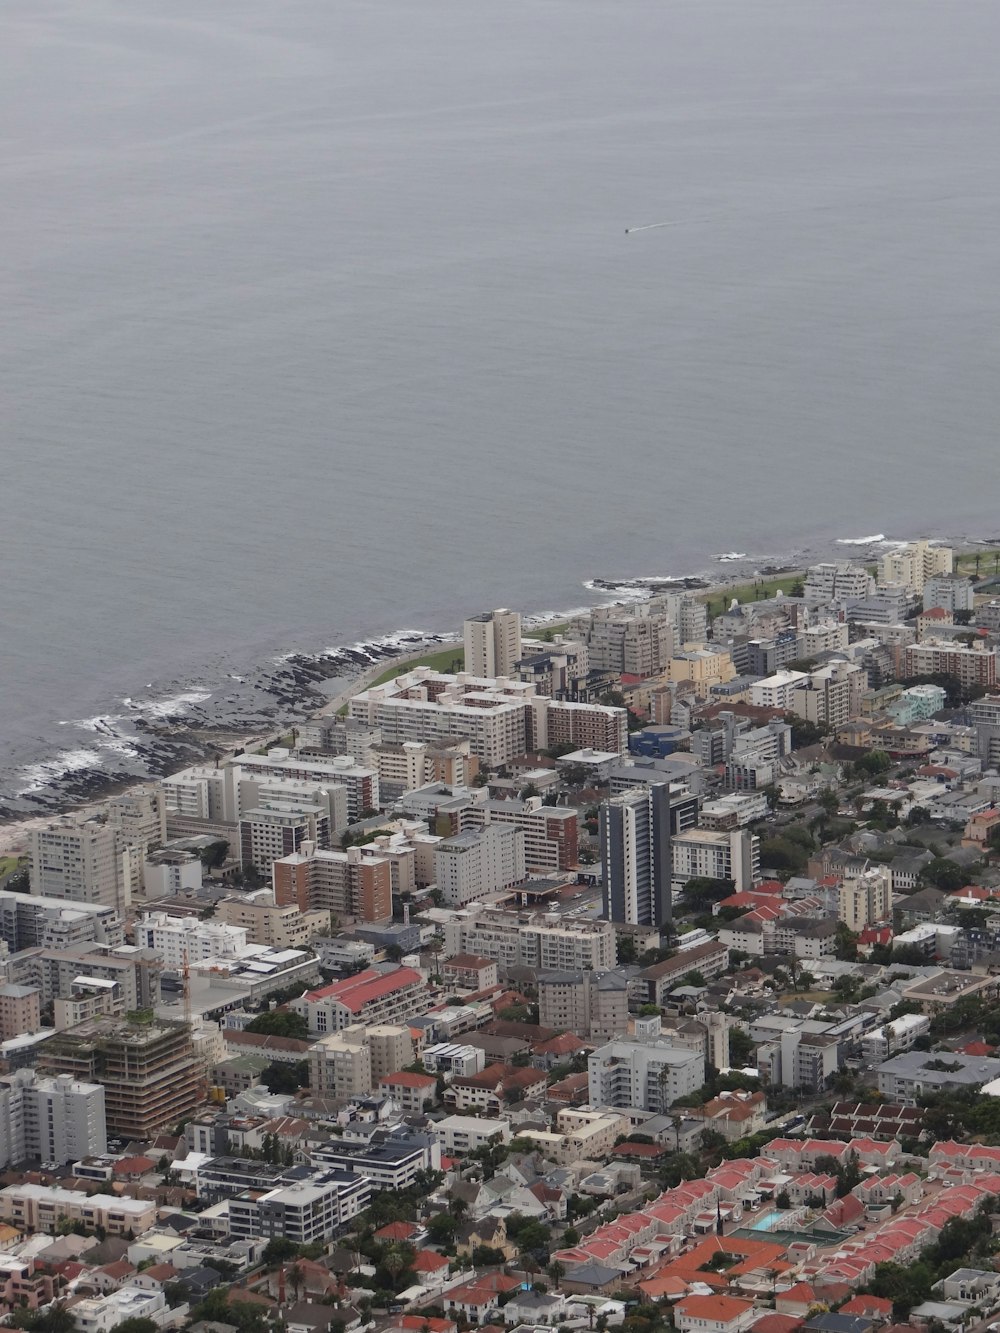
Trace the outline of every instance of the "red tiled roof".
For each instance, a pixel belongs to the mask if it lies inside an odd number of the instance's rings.
[[[404,1070],[388,1075],[384,1075],[379,1078],[379,1084],[413,1088],[424,1088],[436,1085],[436,1079],[432,1076]]]
[[[419,1250],[414,1258],[411,1267],[415,1272],[436,1272],[449,1266],[449,1259],[431,1250]]]
[[[391,1240],[409,1240],[416,1232],[417,1228],[413,1223],[402,1221],[396,1221],[385,1225],[374,1233],[377,1238]]]
[[[414,968],[400,967],[388,973],[381,973],[374,969],[367,969],[354,976],[308,993],[305,998],[311,1002],[331,998],[341,1003],[353,1013],[357,1013],[367,1004],[411,984],[421,984],[423,979]]]
[[[155,1169],[156,1163],[154,1159],[144,1156],[135,1156],[124,1158],[115,1163],[113,1167],[113,1174],[117,1175],[140,1174],[145,1174]]]

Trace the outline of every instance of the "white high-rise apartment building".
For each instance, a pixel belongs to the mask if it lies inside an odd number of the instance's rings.
[[[674,1046],[662,1035],[659,1016],[635,1019],[635,1039],[616,1039],[598,1049],[588,1058],[589,1081],[588,1100],[592,1107],[633,1107],[653,1111],[664,1111],[678,1099],[698,1090],[704,1082],[705,1062],[702,1053]]]
[[[30,831],[30,881],[32,894],[90,904],[98,904],[122,908],[118,859],[118,834],[115,828],[100,819],[69,815],[62,817],[43,827]]]
[[[953,551],[950,547],[931,545],[927,540],[921,540],[887,552],[879,561],[879,583],[903,585],[914,593],[922,594],[927,579],[939,574],[950,574],[953,570]]]
[[[857,601],[862,600],[874,592],[875,580],[864,566],[849,562],[826,562],[809,567],[804,586],[805,601],[812,603]]]
[[[521,659],[521,618],[518,612],[507,609],[499,609],[466,619],[463,628],[464,650],[464,670],[471,675],[490,678],[514,676],[516,663]]]
[[[434,854],[437,885],[449,906],[460,907],[521,882],[525,877],[525,843],[523,830],[513,825],[491,824],[477,831],[470,830],[437,843]]]
[[[29,1158],[62,1164],[76,1161],[84,1157],[106,1153],[105,1091],[101,1085],[76,1081],[68,1074],[45,1079],[29,1069],[22,1069],[0,1079],[0,1165],[17,1164]]]
[[[892,872],[888,866],[880,866],[845,875],[840,886],[838,918],[853,931],[860,932],[868,926],[890,920],[892,912]]]

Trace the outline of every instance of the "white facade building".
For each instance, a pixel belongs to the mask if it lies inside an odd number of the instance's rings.
[[[43,1079],[28,1068],[16,1071],[0,1080],[0,1163],[5,1166],[20,1163],[30,1158],[61,1165],[89,1156],[105,1154],[107,1150],[104,1088],[96,1084],[79,1082],[66,1075]]]
[[[475,676],[492,678],[514,676],[516,664],[521,660],[521,618],[518,612],[505,609],[498,609],[465,620],[463,630],[465,671]]]
[[[753,684],[750,688],[750,701],[753,706],[790,712],[794,691],[797,687],[807,682],[809,678],[806,673],[789,670],[782,670]]]
[[[460,907],[521,882],[525,876],[524,832],[514,825],[492,824],[477,832],[472,830],[441,841],[435,848],[435,867],[437,884],[449,906]]]
[[[135,924],[135,941],[137,946],[152,949],[169,967],[180,967],[186,962],[193,964],[212,958],[237,958],[246,952],[248,944],[247,929],[189,917],[175,918],[163,913],[153,913],[142,918]]]
[[[698,1090],[704,1084],[705,1062],[702,1054],[674,1046],[660,1035],[659,1017],[637,1019],[635,1023],[636,1038],[615,1040],[599,1048],[588,1059],[589,1084],[588,1097],[591,1107],[632,1107],[654,1111],[666,1110],[678,1098]]]

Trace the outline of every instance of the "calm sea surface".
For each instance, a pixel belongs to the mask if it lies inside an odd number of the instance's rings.
[[[0,798],[43,785],[67,767],[134,760],[114,721],[186,691],[200,707],[224,703],[219,684],[290,648],[321,649],[401,628],[452,629],[462,614],[500,603],[538,610],[579,604],[589,576],[687,573],[732,547],[761,560],[849,535],[995,534],[1000,473],[999,7],[994,0],[282,0],[7,0],[0,15],[0,367],[3,377],[0,633]]]

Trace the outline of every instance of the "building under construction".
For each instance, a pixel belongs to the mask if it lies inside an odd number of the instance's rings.
[[[60,1033],[46,1043],[39,1064],[46,1072],[71,1075],[75,1079],[104,1086],[107,1130],[110,1137],[144,1140],[183,1121],[204,1098],[203,1070],[194,1054],[188,1023],[156,1019],[150,1010],[122,1017],[100,1016]]]

